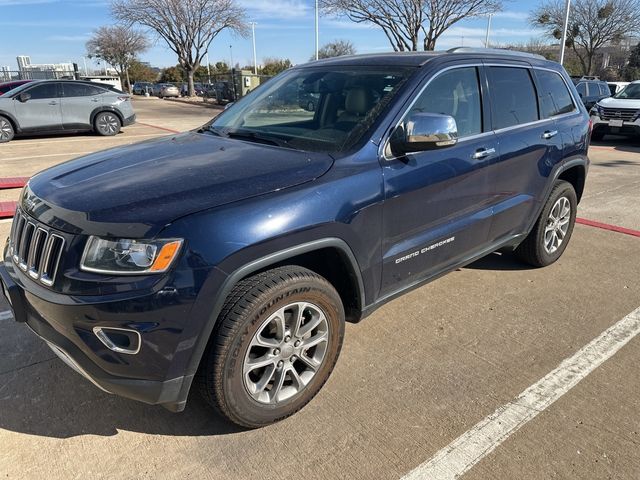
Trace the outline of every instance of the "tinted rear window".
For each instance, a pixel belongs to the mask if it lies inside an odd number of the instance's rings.
[[[488,67],[489,75],[494,130],[531,122],[538,120],[538,109],[535,89],[528,69],[512,67]]]
[[[539,85],[539,93],[541,114],[543,118],[548,118],[553,116],[571,112],[575,109],[569,90],[560,75],[554,72],[543,70],[535,70]]]
[[[76,97],[91,96],[98,95],[105,92],[105,90],[99,87],[85,84],[77,83],[63,83],[63,97]]]

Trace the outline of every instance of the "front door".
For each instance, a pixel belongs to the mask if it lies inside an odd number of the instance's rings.
[[[36,84],[32,87],[22,91],[21,94],[27,94],[31,97],[23,102],[14,97],[16,117],[23,131],[48,130],[58,130],[62,128],[61,108],[59,94],[59,84],[56,82],[44,82]]]
[[[481,251],[486,247],[491,218],[490,180],[486,168],[493,160],[497,151],[496,135],[482,126],[486,123],[483,113],[479,71],[476,66],[459,66],[442,72],[429,81],[407,113],[405,119],[414,112],[427,112],[451,115],[457,122],[459,139],[456,145],[435,150],[409,154],[399,158],[383,159],[383,168],[385,196],[383,227],[383,272],[381,296],[388,295],[437,273]]]

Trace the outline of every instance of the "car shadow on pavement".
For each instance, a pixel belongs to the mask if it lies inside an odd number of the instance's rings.
[[[640,153],[640,137],[610,135],[606,135],[601,141],[592,141],[591,145],[595,147],[610,147],[617,151],[635,153]]]
[[[120,430],[160,435],[183,436],[202,436],[223,435],[244,431],[220,416],[200,398],[197,392],[192,391],[185,412],[172,413],[159,406],[151,406],[105,393],[71,370],[56,357],[45,359],[0,375],[0,429],[33,435],[57,438],[66,438],[84,435],[115,436]],[[25,352],[27,362],[29,353]]]
[[[536,268],[521,261],[511,252],[501,252],[494,252],[464,267],[468,269],[487,270],[505,271],[528,270]]]

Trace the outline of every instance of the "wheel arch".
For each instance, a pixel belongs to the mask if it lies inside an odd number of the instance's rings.
[[[357,297],[352,309],[348,310],[349,302],[345,306],[345,311],[348,316],[348,320],[354,322],[359,320],[365,304],[364,287],[357,261],[351,249],[343,239],[328,237],[293,246],[258,258],[241,266],[228,275],[218,291],[207,321],[201,328],[185,372],[185,378],[189,379],[182,387],[182,396],[186,399],[193,376],[197,371],[207,346],[219,322],[220,313],[227,298],[236,284],[243,279],[260,272],[284,265],[296,265],[304,267],[324,276],[321,272],[327,274],[327,270],[321,267],[321,260],[341,258],[342,262],[342,272],[349,271],[349,281],[353,282],[350,290],[344,285],[339,285],[336,289],[344,303],[344,297],[351,290]],[[329,275],[335,281],[340,269],[334,271],[334,276]],[[328,277],[327,279],[332,285],[336,286]]]
[[[8,119],[10,123],[11,123],[15,133],[17,133],[21,131],[19,123],[15,117],[10,113],[6,111],[2,110],[0,110],[0,116],[2,116]]]
[[[584,163],[577,163],[562,170],[556,179],[566,181],[572,184],[576,192],[578,204],[580,202],[584,189],[586,178],[586,168]]]
[[[122,125],[124,125],[124,118],[122,114],[119,110],[114,107],[110,106],[101,106],[96,108],[91,112],[90,119],[90,125],[95,128],[94,122],[97,115],[104,112],[109,112],[113,113],[117,115]]]

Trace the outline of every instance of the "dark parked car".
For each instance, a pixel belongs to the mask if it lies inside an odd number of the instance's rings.
[[[206,400],[236,424],[257,428],[293,414],[309,402],[325,383],[338,359],[347,321],[359,321],[395,296],[499,249],[512,250],[526,263],[540,268],[556,261],[569,244],[588,169],[589,117],[568,75],[558,64],[533,55],[485,49],[456,49],[447,52],[339,57],[288,69],[232,106],[198,130],[97,153],[53,167],[33,177],[23,191],[0,270],[2,286],[18,322],[24,322],[70,365],[104,390],[176,411],[184,409],[193,381]],[[315,83],[320,105],[311,112],[299,108],[298,90]],[[284,108],[269,110],[270,98],[282,99]]]
[[[120,132],[122,126],[130,125],[135,122],[135,115],[129,96],[109,85],[87,81],[65,80],[44,80],[31,82],[11,90],[0,97],[0,143],[12,140],[15,135],[63,132],[93,131],[99,135],[112,136]]]
[[[194,90],[196,95],[199,96],[203,96],[207,90],[207,85],[200,83],[194,83]],[[188,85],[187,83],[183,83],[180,88],[180,95],[183,96],[187,96],[188,94]]]
[[[213,98],[215,98],[216,102],[221,105],[230,103],[234,101],[234,96],[233,87],[230,81],[218,81],[213,84],[207,91],[206,96]]]
[[[576,89],[581,99],[587,110],[589,110],[601,99],[611,96],[611,92],[608,84],[605,82],[593,77],[581,77],[572,79],[576,87]]]
[[[19,86],[23,85],[32,81],[33,80],[19,80],[17,81],[12,81],[8,82],[0,83],[0,95],[2,95],[15,88]]]
[[[132,86],[132,91],[134,95],[143,95],[148,92],[151,96],[151,94],[153,90],[153,83],[149,82],[137,82]]]

